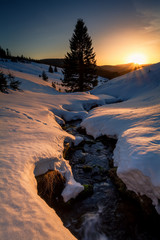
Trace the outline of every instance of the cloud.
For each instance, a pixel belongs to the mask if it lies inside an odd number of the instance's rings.
[[[158,0],[151,0],[153,1],[147,0],[135,0],[135,6],[140,15],[143,16],[144,22],[146,23],[145,30],[148,32],[155,32],[160,33],[160,1]]]

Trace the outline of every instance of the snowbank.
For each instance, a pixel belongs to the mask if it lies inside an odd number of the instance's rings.
[[[0,206],[1,217],[0,222],[0,239],[6,240],[11,239],[34,239],[38,240],[45,239],[67,240],[75,239],[70,232],[66,229],[54,210],[49,207],[37,194],[37,189],[35,175],[43,174],[49,169],[57,169],[66,177],[67,183],[65,188],[62,194],[65,202],[76,195],[84,188],[74,180],[71,169],[67,161],[63,159],[63,143],[66,138],[73,142],[75,138],[64,131],[56,121],[63,125],[64,120],[83,119],[89,114],[84,108],[84,105],[90,104],[96,105],[105,101],[89,93],[70,94],[60,93],[51,87],[51,83],[43,81],[38,75],[44,68],[48,69],[49,66],[40,64],[33,63],[29,64],[25,63],[13,63],[9,61],[7,62],[0,62],[0,69],[5,73],[11,72],[18,80],[22,82],[21,87],[22,91],[12,91],[8,94],[0,93],[0,100],[1,104],[0,109],[0,136],[1,140],[0,153],[0,161],[1,165],[0,172],[0,183],[1,187]],[[52,74],[52,79],[56,78],[57,73]]]
[[[158,212],[160,213],[159,201],[160,197],[160,93],[160,64],[156,64],[115,79],[106,83],[105,85],[95,88],[91,93],[96,95],[105,94],[110,94],[124,101],[123,102],[103,106],[95,109],[90,112],[86,119],[85,118],[81,125],[87,129],[87,133],[93,135],[95,138],[101,135],[117,136],[118,140],[114,154],[114,162],[117,167],[118,165],[118,175],[125,183],[130,190],[142,195],[144,194],[151,198]]]

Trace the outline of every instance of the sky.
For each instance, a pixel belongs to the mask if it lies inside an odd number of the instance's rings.
[[[69,39],[71,39],[78,18],[83,19],[88,29],[88,32],[91,37],[97,61],[97,65],[112,65],[128,63],[134,54],[138,54],[145,58],[143,63],[153,63],[160,62],[160,0],[82,0],[80,1],[74,0],[5,0],[0,0],[0,27],[1,31],[0,38],[0,46],[5,49],[7,48],[11,51],[12,55],[22,55],[36,59],[49,58],[63,58],[68,51],[70,51],[69,44]]]

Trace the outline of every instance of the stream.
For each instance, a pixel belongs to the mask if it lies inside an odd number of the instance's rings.
[[[66,159],[69,160],[75,180],[85,186],[86,194],[82,194],[74,200],[69,201],[64,207],[63,204],[57,204],[55,210],[62,220],[65,227],[67,227],[78,240],[160,240],[160,233],[159,229],[160,225],[160,221],[159,217],[156,213],[149,215],[142,210],[140,204],[127,196],[120,193],[110,178],[108,172],[113,167],[112,164],[113,151],[116,144],[116,139],[112,139],[104,136],[94,139],[86,134],[84,130],[80,126],[80,121],[73,121],[65,124],[64,130],[74,135],[83,137],[84,141],[76,147],[72,146],[69,149],[66,155]]]

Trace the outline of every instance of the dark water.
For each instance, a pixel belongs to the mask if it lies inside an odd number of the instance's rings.
[[[159,216],[155,213],[152,215],[148,215],[143,211],[138,203],[124,195],[120,194],[116,187],[112,182],[108,174],[112,160],[113,152],[116,142],[116,140],[105,137],[102,137],[95,140],[81,131],[79,127],[80,123],[79,121],[71,122],[66,125],[64,129],[74,135],[83,136],[85,141],[77,147],[72,147],[69,151],[66,158],[69,160],[75,180],[90,187],[91,191],[89,191],[88,195],[80,197],[73,201],[71,201],[65,206],[56,207],[57,214],[60,216],[65,226],[80,240],[160,240],[160,221]]]

